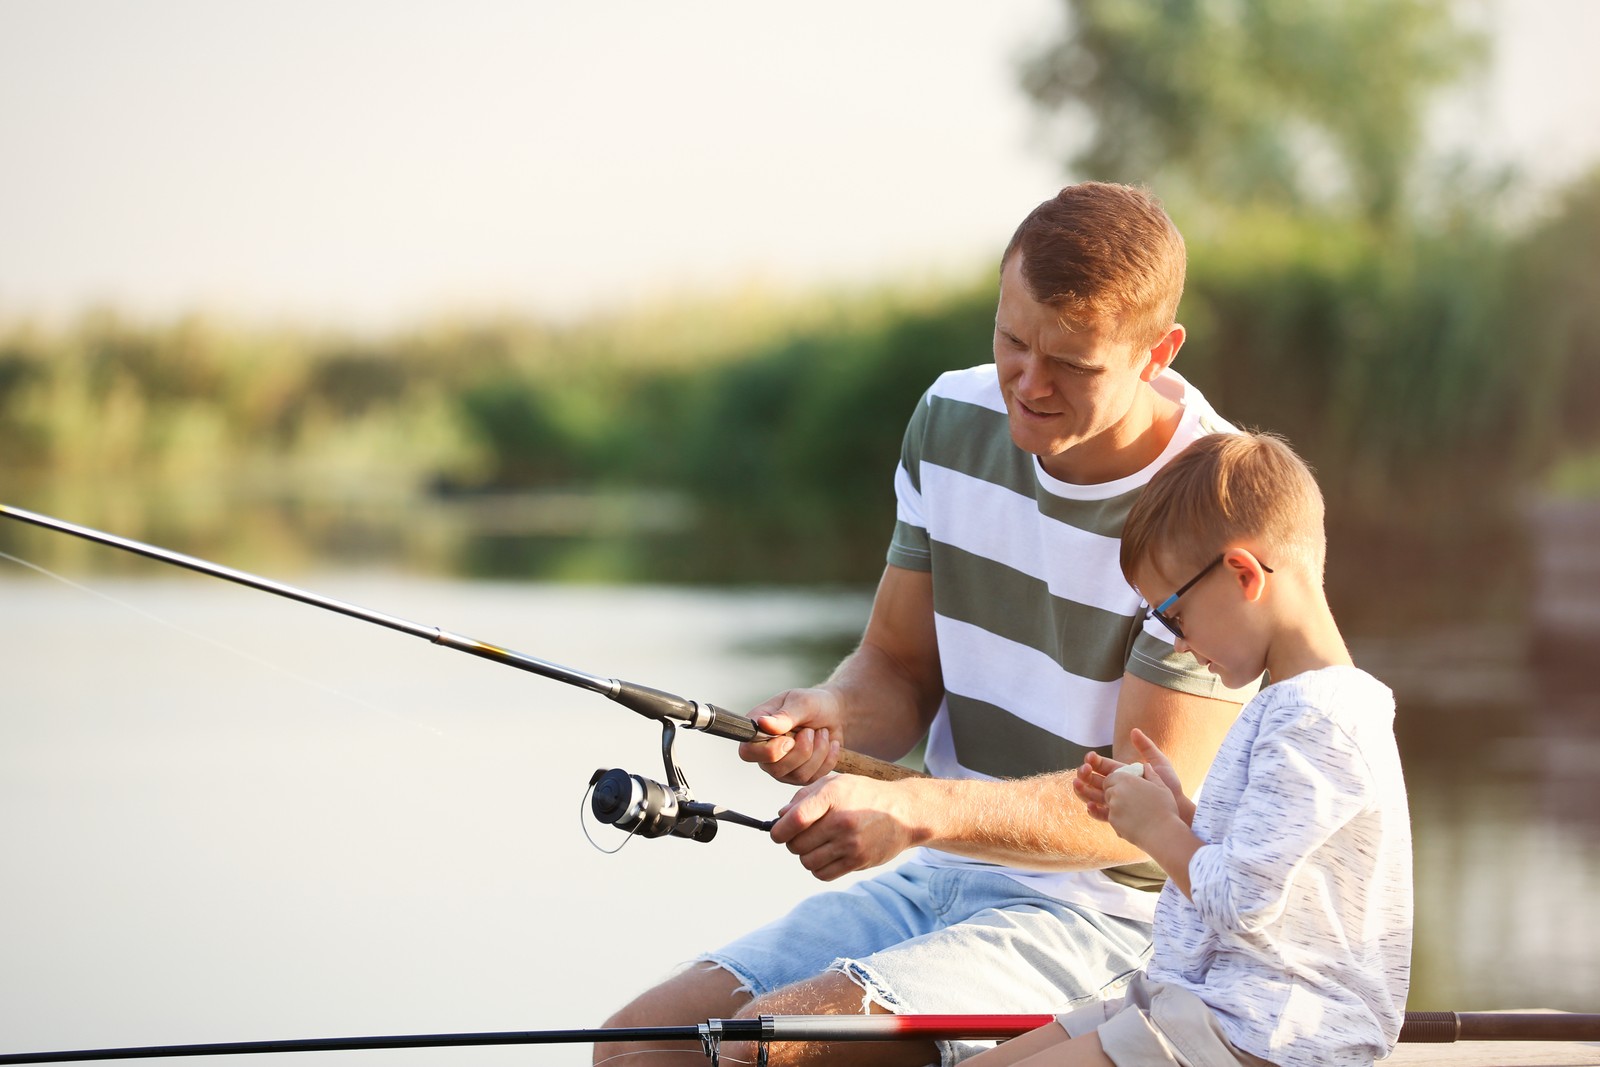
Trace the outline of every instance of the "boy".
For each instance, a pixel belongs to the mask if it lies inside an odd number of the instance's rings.
[[[1170,877],[1157,903],[1153,958],[1121,999],[1087,1005],[971,1061],[976,1067],[1094,1065],[1368,1064],[1392,1051],[1403,1019],[1411,941],[1411,867],[1408,811],[1392,724],[1394,706],[1391,691],[1353,665],[1323,595],[1323,501],[1311,473],[1281,438],[1249,433],[1212,435],[1195,441],[1153,478],[1128,516],[1121,543],[1121,568],[1160,622],[1229,686],[1241,686],[1264,671],[1271,682],[1247,705],[1226,737],[1195,803],[1185,796],[1168,758],[1138,729],[1130,738],[1144,763],[1127,765],[1090,753],[1073,786],[1092,814],[1155,859]]]

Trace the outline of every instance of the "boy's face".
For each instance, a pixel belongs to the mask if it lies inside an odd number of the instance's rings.
[[[1250,601],[1244,593],[1233,554],[1228,553],[1208,566],[1195,567],[1191,562],[1180,574],[1171,559],[1164,568],[1148,562],[1138,573],[1136,585],[1142,598],[1174,623],[1182,635],[1171,634],[1176,651],[1192,653],[1229,688],[1241,688],[1259,677],[1265,668],[1266,647],[1256,635],[1246,609]]]
[[[1146,386],[1170,361],[1182,339],[1182,329],[1175,326],[1176,344],[1165,340],[1154,354],[1129,342],[1112,340],[1099,330],[1073,330],[1063,321],[1059,310],[1034,299],[1022,274],[1022,255],[1014,253],[1002,273],[993,344],[995,360],[1014,444],[1040,458],[1043,468],[1058,480],[1088,485],[1129,475],[1144,465],[1142,457],[1131,470],[1119,469],[1126,446],[1147,436],[1155,417]]]

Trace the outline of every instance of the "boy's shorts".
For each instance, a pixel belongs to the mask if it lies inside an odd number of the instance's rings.
[[[1141,973],[1131,980],[1123,997],[1087,1004],[1056,1018],[1072,1038],[1097,1030],[1105,1054],[1118,1067],[1271,1067],[1270,1062],[1236,1048],[1224,1034],[1213,1011],[1193,992],[1175,985],[1147,981]]]
[[[1001,873],[963,868],[937,868],[913,861],[879,876],[803,900],[790,914],[701,958],[730,971],[753,997],[828,972],[843,973],[863,989],[863,1010],[870,999],[898,1013],[1045,1013],[1116,993],[1124,981],[1141,968],[1150,951],[1150,924],[1087,911],[1037,892]],[[986,1042],[938,1042],[944,1067],[991,1046]]]

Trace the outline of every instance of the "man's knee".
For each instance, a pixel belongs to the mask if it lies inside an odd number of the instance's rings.
[[[888,1008],[876,1001],[848,975],[834,970],[754,998],[737,1013],[740,1018],[752,1018],[764,1015],[850,1015],[890,1013]],[[776,1067],[784,1067],[825,1061],[843,1067],[915,1067],[939,1061],[938,1049],[932,1042],[916,1041],[813,1043],[774,1042],[769,1049],[769,1063]],[[749,1043],[731,1043],[726,1046],[729,1058],[756,1062],[756,1049]]]
[[[704,1021],[708,1018],[729,1017],[751,999],[736,976],[722,967],[702,961],[680,971],[636,997],[607,1020],[605,1026],[637,1026],[670,1025]]]
[[[708,1019],[731,1017],[751,999],[736,976],[719,966],[708,963],[697,963],[675,974],[635,998],[608,1018],[604,1024],[607,1028],[684,1025],[702,1022]],[[595,1047],[595,1062],[623,1052],[638,1052],[649,1046],[636,1043],[599,1042]]]
[[[843,972],[829,971],[752,999],[739,1013],[740,1017],[755,1017],[761,1015],[810,1015],[885,1013],[890,1010],[872,1000],[862,987]]]

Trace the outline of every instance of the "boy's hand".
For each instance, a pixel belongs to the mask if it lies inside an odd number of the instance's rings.
[[[1146,767],[1154,771],[1158,779],[1168,787],[1174,800],[1176,813],[1186,826],[1191,826],[1196,806],[1185,794],[1175,768],[1169,759],[1141,729],[1134,728],[1131,733],[1132,744]]]
[[[1114,773],[1116,762],[1099,758],[1093,760],[1107,770],[1097,781],[1106,818],[1120,837],[1144,851],[1164,869],[1173,885],[1192,899],[1188,868],[1193,856],[1204,844],[1191,830],[1195,806],[1183,793],[1175,770],[1166,755],[1137,727],[1130,734],[1131,744],[1143,763],[1142,774]]]
[[[1074,793],[1085,803],[1089,815],[1102,821],[1112,821],[1120,836],[1130,840],[1110,817],[1107,798],[1107,780],[1118,770],[1129,765],[1095,752],[1089,752],[1073,780]],[[1195,806],[1183,792],[1177,773],[1169,759],[1142,730],[1135,728],[1130,738],[1145,767],[1143,779],[1164,784],[1172,797],[1171,809],[1186,826],[1191,825]],[[1132,775],[1117,775],[1122,779]]]
[[[1103,787],[1108,818],[1118,836],[1148,852],[1150,842],[1163,827],[1168,827],[1181,818],[1172,791],[1160,777],[1159,772],[1153,765],[1147,765],[1142,776],[1131,773],[1106,775]]]

